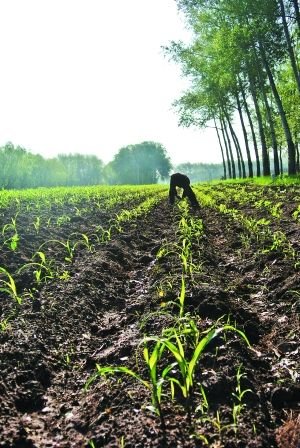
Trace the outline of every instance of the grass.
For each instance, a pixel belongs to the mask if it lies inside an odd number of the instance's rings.
[[[249,184],[266,186],[267,185],[289,185],[300,184],[300,175],[291,176],[284,174],[283,176],[279,176],[275,178],[271,176],[265,176],[249,178],[244,179],[240,178],[234,179],[228,179],[220,181],[221,180],[214,180],[207,182],[203,182],[203,184],[217,185],[220,184],[228,185],[229,184],[240,185]]]

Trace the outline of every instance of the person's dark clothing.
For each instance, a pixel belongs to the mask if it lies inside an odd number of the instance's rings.
[[[173,205],[175,201],[175,197],[180,198],[177,194],[176,186],[177,187],[183,188],[183,193],[182,198],[187,197],[190,201],[192,206],[197,207],[199,207],[199,204],[196,198],[195,194],[190,186],[190,179],[185,175],[180,173],[176,173],[172,175],[171,174],[170,181],[169,198],[170,204],[172,204]]]

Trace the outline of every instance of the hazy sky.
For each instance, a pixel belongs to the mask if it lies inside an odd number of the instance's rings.
[[[178,128],[178,119],[171,103],[180,96],[187,83],[181,76],[180,68],[164,56],[161,47],[173,40],[187,40],[189,35],[179,14],[174,0],[0,0],[0,146],[9,141],[49,158],[60,153],[76,152],[96,155],[107,164],[121,147],[150,140],[163,144],[174,163],[188,162],[211,162],[220,161],[220,153],[214,129],[204,130]]]

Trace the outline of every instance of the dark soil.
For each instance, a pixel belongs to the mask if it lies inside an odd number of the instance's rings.
[[[145,335],[161,335],[162,330],[176,322],[176,308],[167,305],[176,300],[180,292],[182,268],[178,255],[170,253],[156,259],[160,247],[176,242],[178,235],[178,210],[169,206],[167,196],[146,215],[123,225],[122,232],[114,232],[110,241],[101,243],[91,238],[94,247],[90,251],[82,244],[77,246],[72,263],[67,263],[62,245],[51,242],[41,247],[47,258],[52,260],[52,271],[60,273],[39,283],[33,280],[34,266],[19,270],[47,240],[65,241],[73,233],[91,235],[96,224],[107,225],[116,211],[86,213],[59,226],[42,226],[37,233],[29,224],[34,221],[34,212],[20,211],[18,215],[18,231],[20,239],[17,250],[12,251],[6,242],[2,247],[0,265],[13,275],[23,301],[19,307],[4,291],[0,292],[0,307],[2,326],[0,337],[0,447],[40,448],[93,447],[199,447],[299,448],[300,421],[299,416],[300,391],[299,378],[299,326],[300,290],[299,286],[300,224],[291,216],[300,203],[300,187],[266,188],[248,186],[272,201],[275,194],[282,194],[282,216],[270,224],[273,232],[283,231],[295,253],[276,249],[262,252],[262,242],[251,237],[245,245],[245,231],[239,222],[213,208],[205,207],[190,212],[194,220],[203,220],[204,234],[197,243],[193,242],[193,262],[199,267],[187,283],[185,310],[197,323],[199,330],[204,331],[220,319],[220,326],[228,321],[246,334],[251,344],[251,348],[235,333],[217,337],[207,348],[196,371],[195,384],[202,383],[209,406],[205,419],[199,406],[202,402],[199,385],[194,388],[190,417],[178,390],[173,402],[167,387],[161,403],[165,425],[162,429],[160,418],[146,407],[151,404],[151,393],[139,382],[129,375],[115,375],[100,377],[85,390],[85,383],[95,372],[96,364],[128,367],[147,379],[147,369],[142,358],[141,341]],[[243,397],[243,404],[237,426],[234,431],[232,413],[237,383],[237,369],[241,364],[244,375],[241,380],[242,390],[251,389]],[[250,217],[270,219],[269,209],[248,204],[227,203]],[[1,223],[9,222],[15,211],[13,206],[2,212]],[[62,214],[62,210],[53,208],[48,212],[53,221]]]

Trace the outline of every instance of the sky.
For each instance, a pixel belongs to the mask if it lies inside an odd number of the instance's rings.
[[[190,36],[174,0],[0,0],[0,147],[9,141],[48,158],[63,153],[94,154],[105,163],[110,162],[121,147],[146,141],[154,141],[162,144],[174,165],[185,162],[198,163],[217,163],[222,161],[215,131],[211,129],[182,128],[178,126],[178,116],[172,104],[188,87],[188,81],[182,77],[180,67],[166,57],[161,47],[166,46],[173,40],[188,42]]]

